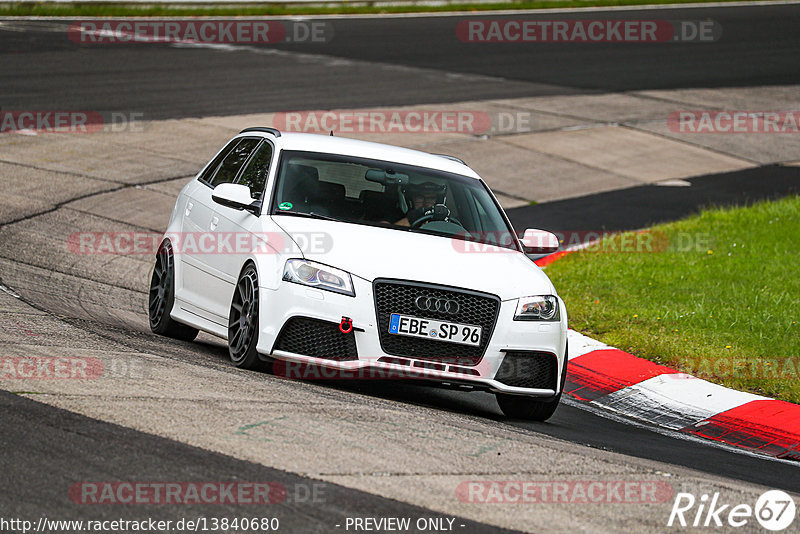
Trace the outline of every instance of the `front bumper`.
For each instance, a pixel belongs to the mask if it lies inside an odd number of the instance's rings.
[[[495,327],[482,358],[476,364],[438,363],[434,360],[424,360],[388,354],[383,351],[380,345],[372,283],[353,276],[356,297],[352,297],[286,282],[281,282],[276,290],[261,288],[260,324],[261,328],[257,349],[260,354],[281,360],[289,378],[425,380],[458,387],[483,389],[498,392],[546,398],[559,394],[560,379],[565,363],[567,321],[566,312],[561,314],[561,322],[512,321],[517,300],[501,302]],[[346,361],[337,361],[275,349],[275,343],[284,324],[293,317],[306,317],[338,324],[344,316],[352,319],[358,359]],[[497,379],[498,370],[509,352],[530,354],[531,358],[546,357],[555,358],[557,365],[552,387],[519,387],[505,383]],[[563,302],[559,301],[563,312]]]

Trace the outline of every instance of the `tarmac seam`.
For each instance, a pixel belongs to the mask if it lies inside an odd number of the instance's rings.
[[[109,183],[119,184],[121,185],[125,183],[104,178],[96,177],[84,174],[68,171],[44,168],[34,165],[1,159],[0,158],[0,163],[18,166],[35,170],[54,173],[61,174],[88,179]]]
[[[661,133],[648,130],[641,129],[629,123],[621,123],[619,127],[628,129],[637,132],[655,136],[670,141],[675,142],[698,149],[705,150],[720,155],[745,162],[749,164],[749,166],[758,166],[763,165],[759,161],[719,150],[719,149],[700,144],[694,143],[681,139],[668,136]]]
[[[0,256],[0,259],[6,260],[17,265],[39,269],[84,281],[88,281],[118,289],[124,290],[143,295],[147,295],[147,292],[143,290],[139,290],[123,286],[92,278],[82,276],[72,273],[50,267],[44,267],[32,263],[2,256]],[[114,256],[114,258],[121,258],[126,256]],[[2,283],[2,279],[0,279],[0,283]],[[13,290],[9,285],[8,287]]]
[[[74,176],[95,180],[105,181],[111,183],[119,184],[120,187],[113,188],[100,191],[96,191],[77,196],[54,204],[52,208],[20,217],[6,222],[0,222],[0,229],[10,225],[29,220],[33,218],[51,213],[65,207],[69,208],[68,204],[104,194],[118,192],[125,189],[157,184],[181,179],[186,177],[186,175],[175,177],[161,178],[150,181],[134,184],[99,179],[74,173],[70,173],[65,171],[53,171],[42,168],[0,160],[0,163],[8,163],[46,172],[60,172]]]
[[[122,224],[126,226],[163,235],[164,232],[156,229],[135,224],[122,220],[80,209],[67,205],[62,208],[73,212],[108,221]],[[71,203],[79,201],[81,199],[76,199],[75,201],[71,201]]]
[[[583,168],[597,171],[623,179],[623,180],[632,182],[629,186],[616,189],[623,189],[630,187],[641,185],[647,185],[647,182],[641,181],[631,177],[618,174],[605,169],[585,164],[584,162],[577,161],[560,155],[544,152],[531,148],[524,148],[506,141],[504,138],[499,138],[497,141],[516,148],[566,162],[573,165],[577,165]]]

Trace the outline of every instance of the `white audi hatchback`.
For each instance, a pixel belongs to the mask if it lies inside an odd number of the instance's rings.
[[[479,176],[458,158],[337,137],[282,132],[261,127],[245,129],[230,141],[180,193],[156,258],[149,296],[149,320],[153,332],[190,341],[201,330],[227,339],[232,362],[241,368],[278,367],[288,376],[346,378],[413,379],[461,389],[491,391],[508,417],[545,420],[556,410],[564,385],[567,361],[567,313],[550,280],[526,255],[555,252],[558,238],[547,232],[527,229],[520,240],[493,194]]]

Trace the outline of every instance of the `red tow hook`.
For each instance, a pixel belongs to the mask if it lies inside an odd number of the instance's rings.
[[[353,328],[352,319],[347,317],[343,316],[339,325],[339,328],[342,333],[345,334],[352,332]]]

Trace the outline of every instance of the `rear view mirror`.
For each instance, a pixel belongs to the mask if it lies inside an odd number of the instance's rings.
[[[405,174],[396,173],[391,170],[375,169],[367,169],[365,176],[366,180],[382,184],[383,185],[406,185],[409,180],[409,176]]]
[[[548,254],[556,252],[559,248],[559,242],[557,236],[553,233],[542,230],[532,229],[526,229],[521,240],[525,253],[532,254]]]

